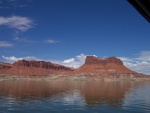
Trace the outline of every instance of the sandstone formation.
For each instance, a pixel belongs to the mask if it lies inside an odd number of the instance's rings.
[[[34,76],[39,76],[63,75],[79,75],[79,76],[83,75],[87,77],[87,76],[98,77],[119,77],[146,77],[146,76],[133,71],[124,66],[123,62],[119,59],[115,57],[111,57],[104,59],[99,58],[94,56],[87,56],[85,62],[82,66],[77,69],[75,69],[56,64],[50,62],[40,61],[31,61],[21,60],[16,62],[11,65],[11,64],[4,63],[0,63],[0,74],[3,75],[7,74],[8,75],[22,75],[29,76],[27,75]]]
[[[78,69],[77,70],[77,71],[87,73],[103,74],[111,74],[115,73],[120,74],[135,73],[137,73],[133,71],[124,66],[122,61],[119,59],[115,57],[111,57],[104,59],[99,58],[94,56],[87,56],[86,61],[85,59],[85,64],[84,64]]]
[[[104,59],[99,58],[94,56],[87,56],[85,62],[81,67],[76,70],[75,70],[74,74],[83,75],[88,75],[96,77],[120,77],[118,78],[123,77],[145,77],[145,75],[141,74],[131,70],[124,66],[123,62],[119,59],[115,57],[111,57]]]
[[[72,69],[71,68],[56,64],[50,62],[40,61],[31,61],[21,60],[19,61],[14,63],[13,66],[16,66],[21,67],[19,66],[31,67],[42,68],[46,69],[61,70],[71,71]]]
[[[12,66],[8,68],[8,66],[6,69],[6,66],[2,66],[2,68],[0,68],[1,72],[0,70],[0,74],[4,74],[17,75],[24,75],[26,76],[31,75],[29,76],[33,75],[31,76],[41,75],[45,76],[46,75],[59,74],[63,74],[70,71],[73,71],[73,69],[71,68],[56,64],[50,62],[40,61],[31,61],[21,60],[19,61],[18,61],[12,64]]]
[[[0,62],[0,70],[3,69],[9,69],[13,66],[11,64],[5,63]]]

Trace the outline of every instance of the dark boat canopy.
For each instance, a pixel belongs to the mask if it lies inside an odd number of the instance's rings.
[[[149,22],[150,22],[150,0],[128,0],[128,1],[132,6],[136,8],[136,11],[137,9],[139,13]]]

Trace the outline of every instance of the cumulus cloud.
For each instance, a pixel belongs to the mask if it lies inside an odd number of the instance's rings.
[[[12,47],[14,45],[5,41],[0,41],[0,47]]]
[[[87,55],[81,54],[79,55],[75,56],[77,57],[67,59],[62,61],[54,60],[49,60],[52,62],[60,64],[66,66],[70,67],[77,68],[84,64],[85,60],[85,59]]]
[[[6,57],[7,56],[2,56],[3,60],[8,63],[13,63],[19,60],[24,60],[22,59],[30,61],[33,60],[37,60],[35,61],[43,60],[33,56],[22,57],[18,58],[14,56]]]
[[[87,55],[81,54],[79,56],[78,54],[75,58],[71,58],[63,61],[62,64],[66,66],[77,68],[84,64],[86,56]]]
[[[144,51],[140,52],[140,53],[138,58],[135,59],[140,60],[142,61],[142,60],[146,61],[150,61],[150,51]]]
[[[48,61],[59,64],[70,67],[77,68],[84,64],[86,56],[87,55],[81,54],[79,55],[75,56],[77,57],[67,59],[65,60],[59,61],[61,60],[44,60],[47,61]],[[2,56],[3,60],[8,63],[13,63],[19,60],[24,60],[22,59],[30,61],[31,60],[42,61],[40,60],[44,61],[43,59],[39,59],[39,58],[33,56],[21,57],[18,58],[14,56],[6,57],[7,56]]]
[[[26,17],[16,16],[13,16],[9,17],[0,17],[0,25],[10,27],[8,28],[12,28],[22,31],[26,31],[31,28],[33,27],[33,21],[30,19]]]
[[[64,60],[63,63],[67,63],[74,62],[76,60],[73,58],[69,58],[71,59]]]
[[[133,58],[119,57],[117,58],[119,58],[123,61],[124,65],[133,70],[141,73],[150,74],[150,51],[143,51],[139,53],[137,57]]]
[[[48,39],[50,40],[46,40],[45,42],[51,44],[56,43],[60,42],[59,41]]]

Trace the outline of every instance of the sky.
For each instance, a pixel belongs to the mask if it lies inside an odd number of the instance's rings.
[[[114,56],[121,59],[123,61],[124,65],[133,70],[144,73],[150,74],[150,37],[150,23],[146,20],[129,4],[127,0],[0,0],[0,62],[5,62],[12,63],[19,60],[23,59],[30,60],[40,60],[49,61],[54,63],[58,63],[63,65],[77,68],[83,64],[87,55],[95,55],[101,58],[104,58]]]

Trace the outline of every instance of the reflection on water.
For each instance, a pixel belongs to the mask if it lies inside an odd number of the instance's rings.
[[[120,105],[122,105],[125,94],[131,87],[131,83],[125,82],[122,83],[118,82],[102,82],[104,83],[98,82],[94,82],[94,84],[92,83],[86,83],[86,85],[82,88],[81,89],[81,94],[83,94],[85,98],[85,100],[88,105],[92,105],[101,104],[105,103],[111,106]]]
[[[43,81],[21,80],[17,80],[15,81],[11,80],[9,81],[1,81],[0,84],[0,110],[2,113],[19,112],[17,113],[24,112],[30,112],[34,113],[39,112],[51,112],[49,111],[58,112],[80,112],[108,112],[112,113],[121,112],[127,113],[125,112],[137,112],[141,113],[150,112],[150,96],[149,98],[150,92],[150,82],[131,82],[127,81],[117,82],[113,82],[91,81],[60,81],[56,80],[52,81]]]

